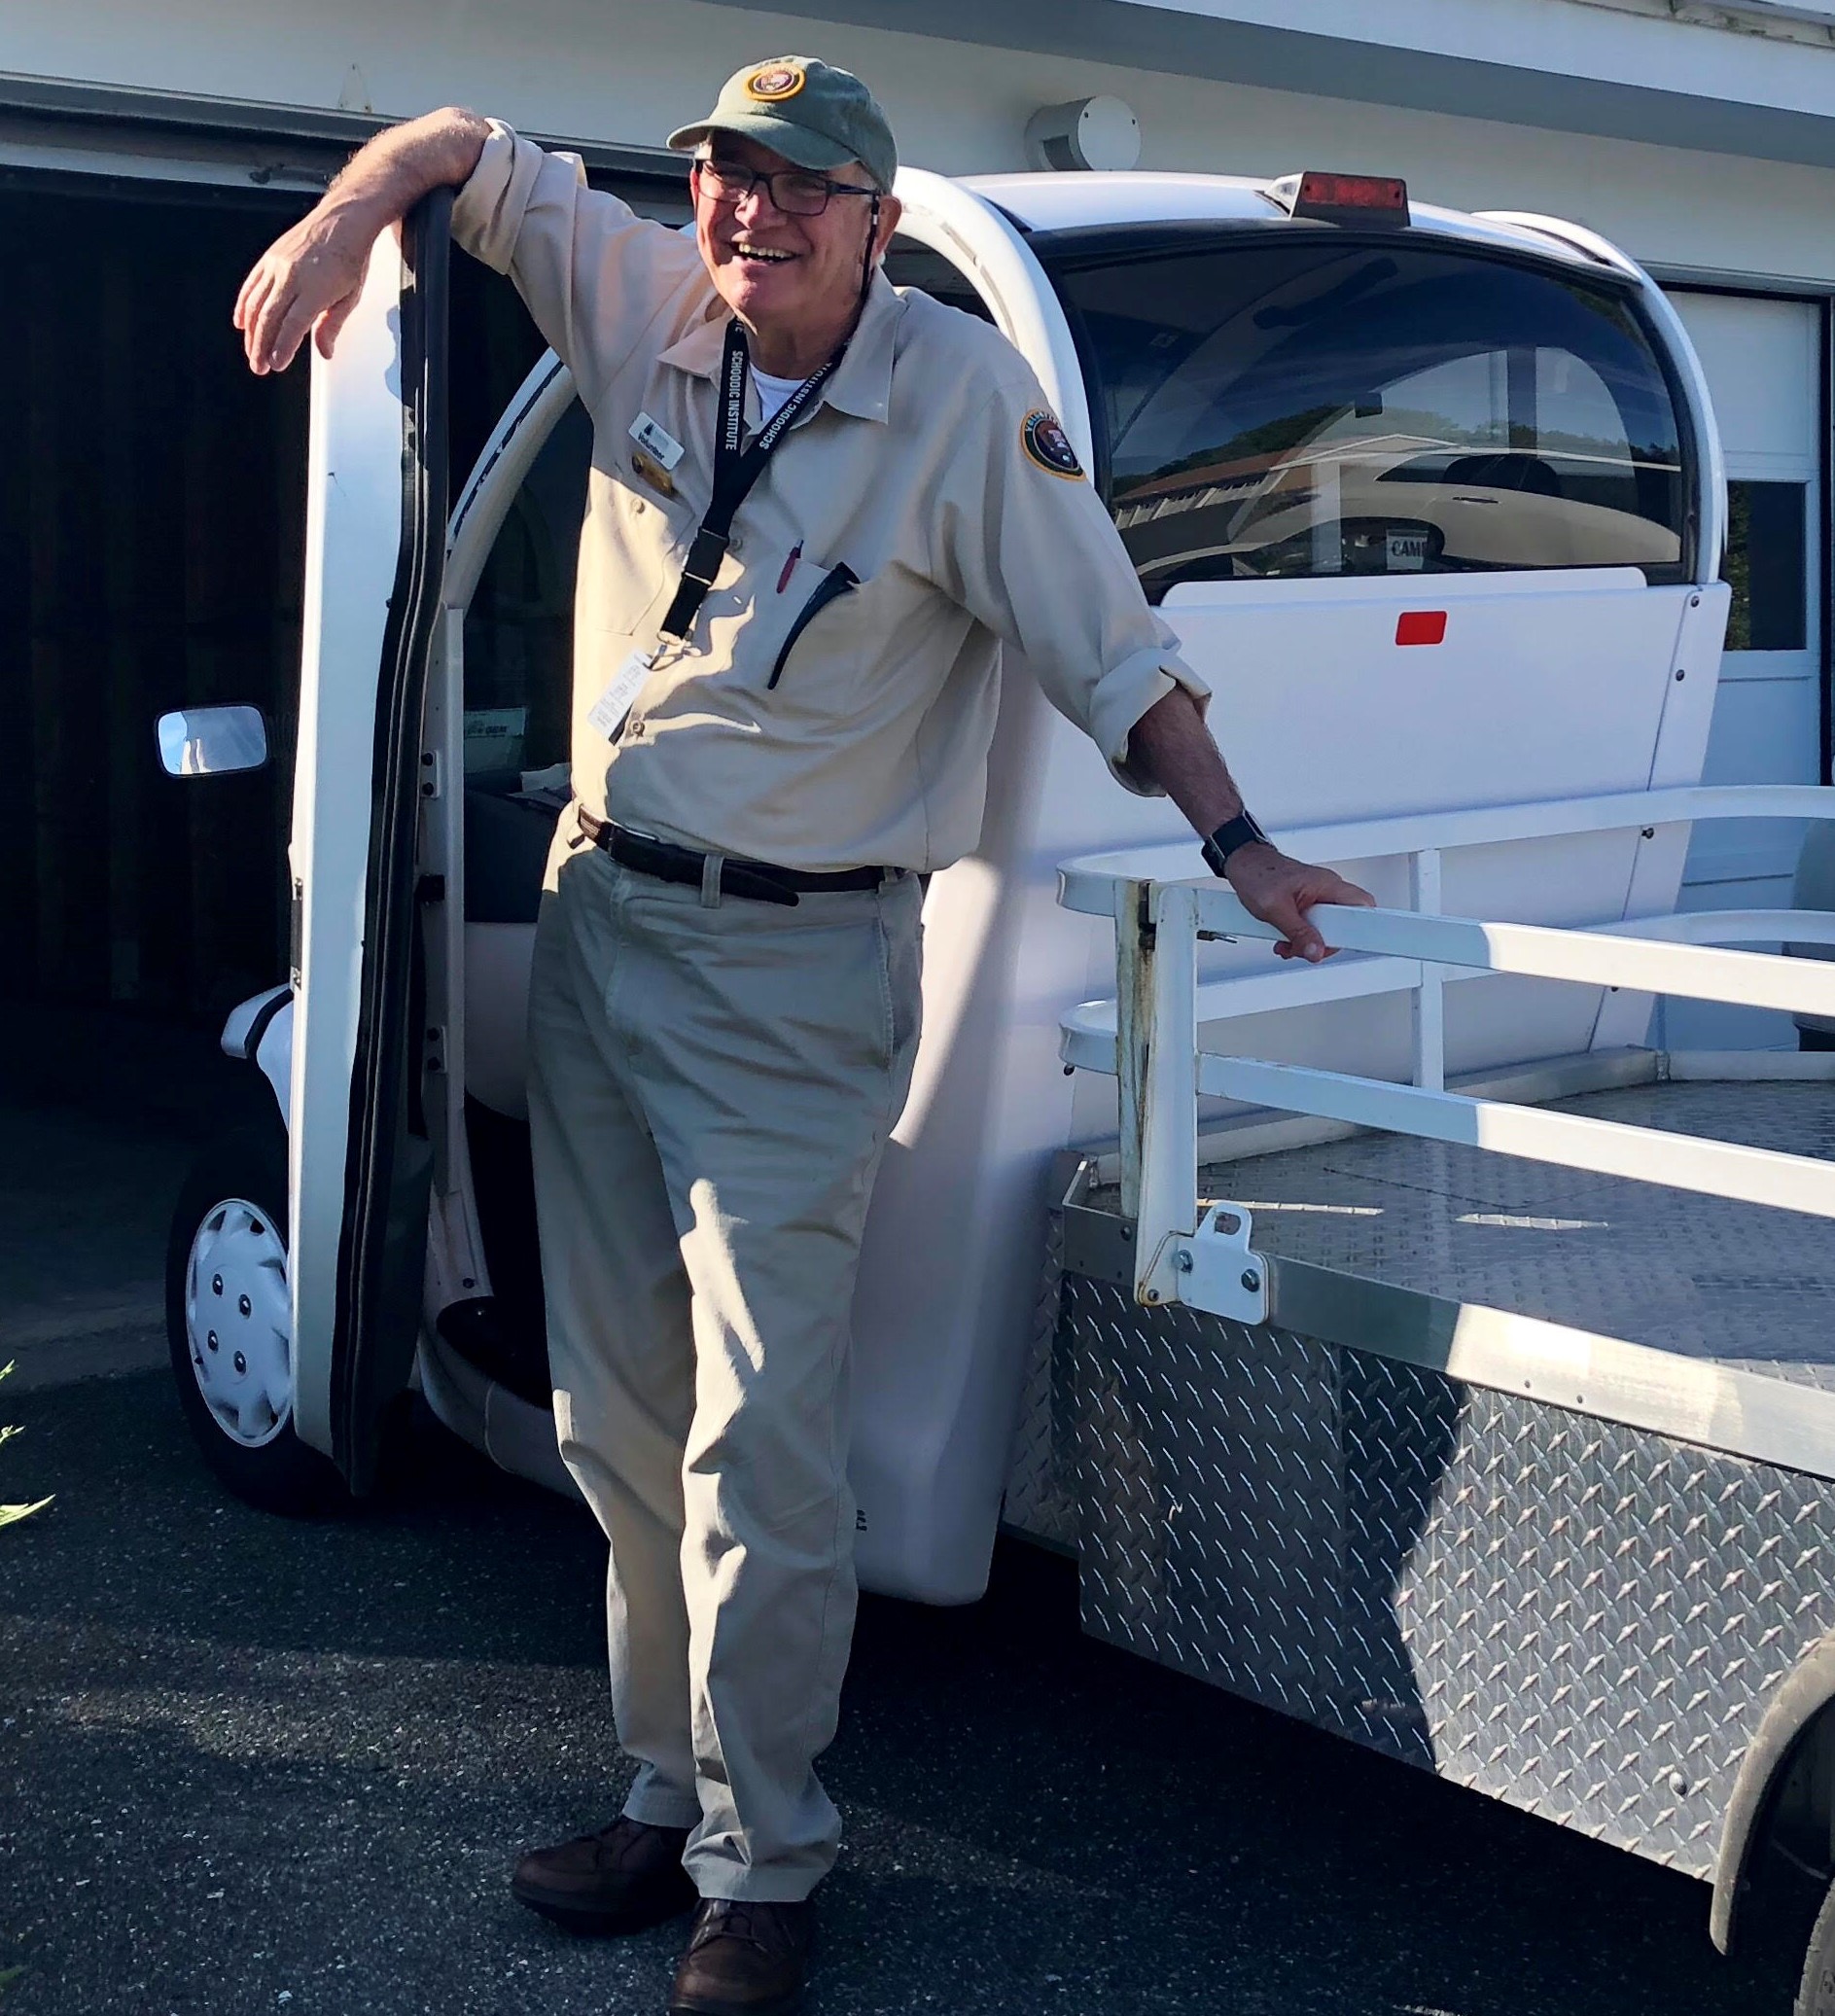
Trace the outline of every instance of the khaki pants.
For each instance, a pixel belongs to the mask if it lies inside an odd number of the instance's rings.
[[[905,1096],[917,1036],[920,888],[910,875],[870,892],[806,895],[792,908],[700,891],[625,871],[593,846],[556,847],[558,866],[538,927],[530,1003],[530,1111],[559,1450],[609,1538],[608,1630],[613,1701],[620,1744],[640,1766],[625,1810],[639,1821],[693,1828],[685,1862],[703,1896],[789,1901],[803,1898],[833,1863],[840,1820],[811,1768],[833,1736],[855,1612],[854,1504],[847,1483],[849,1317],[864,1220],[881,1151]]]

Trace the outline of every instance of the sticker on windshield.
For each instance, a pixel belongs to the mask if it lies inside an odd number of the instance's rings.
[[[1026,414],[1021,426],[1021,443],[1029,459],[1048,473],[1069,479],[1080,479],[1083,474],[1073,447],[1060,422],[1048,408],[1036,408]]]

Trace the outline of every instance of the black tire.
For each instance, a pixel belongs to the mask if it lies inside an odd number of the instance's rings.
[[[193,1249],[218,1213],[237,1201],[253,1208],[252,1233],[277,1239],[283,1269],[289,1230],[286,1141],[278,1124],[229,1133],[206,1148],[189,1176],[175,1207],[167,1252],[166,1309],[169,1352],[181,1406],[205,1462],[233,1494],[253,1505],[279,1514],[299,1516],[334,1510],[350,1502],[341,1480],[328,1459],[300,1440],[293,1424],[290,1375],[283,1407],[268,1409],[273,1421],[262,1440],[238,1439],[206,1399],[201,1357],[195,1365],[188,1306]],[[227,1358],[233,1353],[238,1310],[227,1303],[222,1345]]]
[[[1793,2016],[1835,2016],[1835,1884],[1832,1884],[1824,1897],[1811,1933]]]

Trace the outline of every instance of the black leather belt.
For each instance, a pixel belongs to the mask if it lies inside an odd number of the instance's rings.
[[[796,905],[801,893],[831,893],[872,890],[905,872],[901,869],[872,867],[831,872],[802,871],[738,858],[720,858],[719,886],[723,893],[784,905]],[[706,855],[599,820],[576,803],[574,810],[582,833],[622,866],[658,879],[698,887],[704,882]]]

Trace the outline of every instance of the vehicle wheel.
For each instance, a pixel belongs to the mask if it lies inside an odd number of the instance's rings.
[[[235,1495],[265,1510],[296,1515],[331,1508],[347,1495],[332,1463],[300,1441],[294,1429],[294,1362],[288,1280],[287,1157],[284,1136],[275,1130],[241,1129],[208,1147],[189,1176],[174,1213],[167,1256],[166,1298],[169,1351],[182,1407],[205,1461]]]
[[[1795,2016],[1835,2016],[1835,1883],[1824,1897],[1811,1933],[1795,2008]]]

